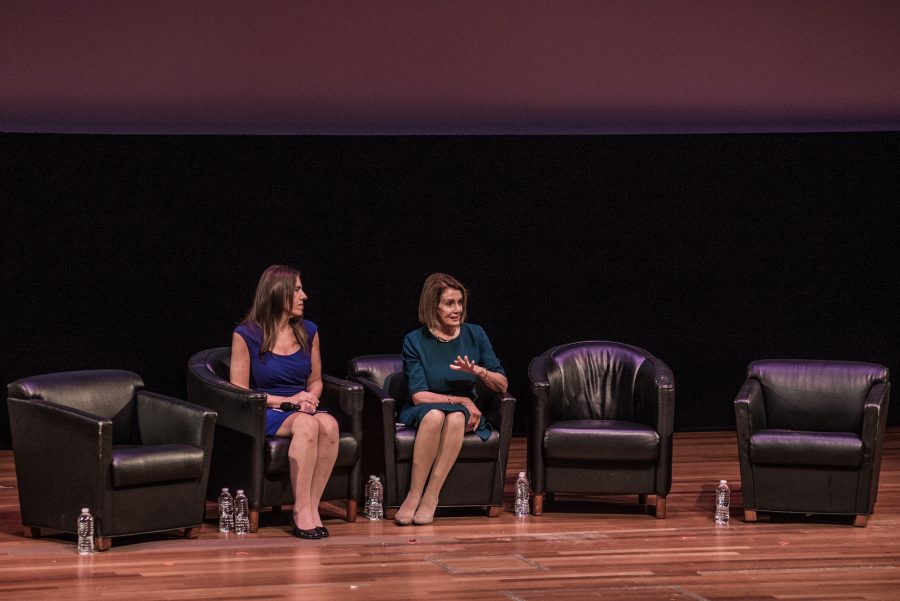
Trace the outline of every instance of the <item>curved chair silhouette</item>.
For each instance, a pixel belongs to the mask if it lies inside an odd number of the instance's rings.
[[[750,363],[746,380],[735,400],[738,445],[745,521],[756,522],[758,511],[771,512],[855,515],[854,526],[865,526],[876,501],[890,390],[889,373],[886,367],[872,363],[806,360],[763,360]]]
[[[365,419],[364,450],[367,472],[381,476],[384,486],[384,504],[387,517],[392,518],[408,493],[416,429],[397,424],[396,415],[398,409],[408,395],[408,390],[400,354],[358,356],[348,362],[348,378],[361,384],[365,390]],[[502,508],[503,485],[511,437],[515,400],[510,394],[492,392],[478,382],[478,403],[486,420],[493,426],[494,430],[487,442],[470,432],[465,435],[459,456],[448,476],[440,495],[439,507],[481,506],[486,508],[489,516],[498,517]]]
[[[293,503],[288,460],[289,438],[265,436],[266,395],[230,384],[230,346],[199,351],[189,359],[187,378],[188,398],[199,405],[215,409],[219,414],[213,448],[207,499],[215,501],[223,488],[244,489],[250,505],[251,532],[256,532],[259,524],[259,512],[262,507],[279,507]],[[323,390],[319,408],[327,411],[338,420],[340,427],[339,453],[334,468],[323,495],[323,500],[347,500],[345,520],[355,522],[360,485],[360,453],[362,402],[363,391],[360,385],[323,374]]]
[[[643,349],[620,343],[604,341],[584,341],[555,346],[534,359],[529,366],[533,411],[532,429],[528,441],[528,462],[533,492],[533,514],[542,515],[545,493],[638,494],[643,505],[648,494],[656,495],[656,518],[664,518],[666,514],[666,497],[671,487],[672,441],[674,414],[674,376],[666,364]]]
[[[95,518],[95,545],[101,552],[110,548],[112,537],[184,528],[186,537],[194,537],[205,518],[205,497],[216,415],[213,411],[177,399],[146,391],[142,379],[135,373],[119,370],[89,370],[47,374],[21,379],[8,385],[8,404],[22,519],[27,537],[39,536],[44,528],[74,533],[81,507],[88,507]]]

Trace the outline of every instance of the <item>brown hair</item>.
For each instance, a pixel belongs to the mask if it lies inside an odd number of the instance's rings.
[[[263,336],[259,351],[260,356],[272,349],[276,341],[279,323],[292,304],[294,291],[295,279],[300,277],[300,271],[292,267],[281,265],[272,265],[265,270],[259,280],[252,305],[244,322],[253,322],[261,328]],[[301,349],[308,351],[308,335],[301,317],[291,316],[288,322]]]
[[[465,322],[468,296],[468,291],[461,283],[452,276],[442,273],[433,273],[425,280],[419,300],[418,315],[420,323],[429,328],[436,328],[440,325],[437,318],[437,310],[442,293],[449,288],[460,291],[462,295],[461,323]]]

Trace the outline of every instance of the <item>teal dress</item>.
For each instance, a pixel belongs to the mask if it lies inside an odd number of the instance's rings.
[[[477,376],[468,372],[452,370],[450,366],[458,356],[465,357],[492,372],[505,374],[484,330],[478,325],[463,323],[458,337],[448,342],[440,342],[424,325],[406,335],[403,342],[402,355],[405,375],[407,379],[409,398],[398,414],[399,420],[408,426],[416,427],[428,411],[436,409],[446,412],[463,411],[468,421],[469,413],[463,405],[446,403],[433,403],[414,405],[411,400],[413,394],[423,391],[455,396],[465,396],[473,400],[477,398],[475,387]],[[492,428],[482,416],[475,433],[483,440],[489,439]]]

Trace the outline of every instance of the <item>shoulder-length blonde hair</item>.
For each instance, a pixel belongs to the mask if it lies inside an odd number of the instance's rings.
[[[252,305],[244,321],[254,323],[262,329],[263,338],[259,351],[260,356],[272,350],[277,338],[278,326],[285,313],[290,311],[293,301],[295,280],[300,277],[300,271],[290,266],[272,265],[265,270],[259,280]],[[299,345],[304,351],[308,350],[309,341],[302,317],[291,316],[288,322]]]
[[[467,289],[454,277],[443,273],[433,273],[425,280],[420,297],[418,308],[418,317],[421,324],[429,328],[436,328],[440,325],[437,315],[437,311],[442,293],[448,288],[458,290],[462,295],[462,309],[459,323],[464,323],[466,318],[468,293]]]

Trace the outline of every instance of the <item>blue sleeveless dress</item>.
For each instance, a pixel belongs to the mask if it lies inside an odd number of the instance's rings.
[[[263,340],[263,334],[261,328],[253,322],[243,322],[234,330],[246,341],[250,355],[250,388],[259,392],[281,396],[291,396],[305,390],[307,380],[311,372],[311,356],[309,351],[301,349],[290,355],[278,355],[268,351],[260,357],[259,350]],[[281,425],[293,411],[286,412],[269,407],[266,413],[266,436],[274,436]],[[312,321],[304,320],[304,326],[308,334],[310,350],[317,332],[317,327]]]

